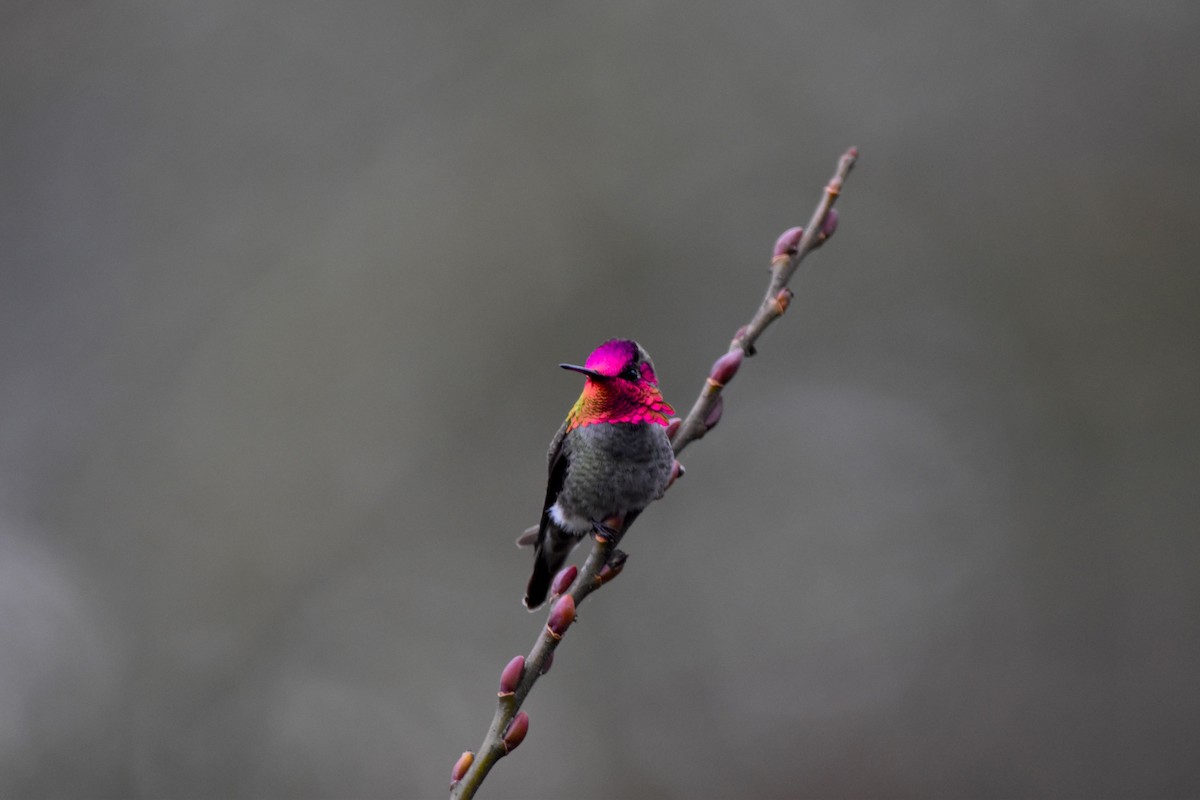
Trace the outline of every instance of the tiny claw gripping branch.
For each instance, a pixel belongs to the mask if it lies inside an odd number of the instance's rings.
[[[552,584],[555,598],[546,625],[542,627],[528,657],[514,657],[502,671],[497,709],[479,752],[465,751],[452,768],[451,798],[472,798],[496,762],[517,747],[528,733],[529,717],[519,709],[536,681],[550,670],[556,648],[569,626],[576,621],[576,608],[589,594],[612,580],[624,567],[626,554],[615,548],[638,514],[630,513],[597,537],[582,567],[561,571]],[[666,432],[676,456],[689,444],[705,435],[719,422],[723,408],[722,391],[736,375],[745,357],[756,355],[755,344],[765,329],[784,314],[794,296],[788,284],[803,258],[834,235],[839,219],[833,206],[843,190],[844,182],[857,160],[858,150],[852,147],[843,154],[807,226],[789,228],[776,240],[770,263],[770,279],[764,299],[751,320],[737,330],[727,352],[715,361],[688,416],[668,420]],[[684,473],[681,466],[673,472],[672,481]]]

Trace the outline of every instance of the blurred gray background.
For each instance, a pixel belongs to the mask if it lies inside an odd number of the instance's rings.
[[[1198,455],[1200,12],[1194,3],[410,3],[350,2],[5,3],[0,28],[0,795],[15,798],[441,798],[455,757],[483,739],[503,663],[530,646],[543,619],[519,606],[531,556],[512,541],[540,510],[546,445],[581,386],[558,368],[612,335],[638,338],[654,356],[667,399],[686,410],[712,361],[759,302],[775,235],[806,220],[844,147],[860,146],[836,238],[797,274],[797,300],[727,392],[723,425],[685,455],[689,476],[638,521],[626,574],[591,601],[529,703],[530,737],[484,784],[485,798],[945,797],[1194,797],[1200,794],[1200,459]]]

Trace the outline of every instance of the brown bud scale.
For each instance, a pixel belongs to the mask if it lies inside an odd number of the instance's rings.
[[[776,314],[780,316],[784,314],[788,308],[791,300],[794,295],[791,289],[785,287],[778,292],[772,302]]]

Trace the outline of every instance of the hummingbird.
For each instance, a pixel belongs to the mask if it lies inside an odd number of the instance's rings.
[[[545,601],[552,579],[581,538],[590,533],[600,537],[614,536],[618,529],[664,493],[672,473],[674,453],[666,432],[673,408],[662,398],[651,358],[636,341],[613,338],[594,349],[583,365],[559,364],[562,368],[586,375],[584,389],[550,444],[548,456],[548,482],[539,524],[517,540],[519,545],[534,544],[534,566],[523,604],[532,611]]]

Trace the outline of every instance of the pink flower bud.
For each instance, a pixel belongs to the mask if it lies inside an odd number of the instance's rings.
[[[622,571],[628,557],[628,554],[623,551],[616,550],[605,565],[598,573],[596,579],[596,585],[600,586],[614,579]]]
[[[718,387],[724,386],[737,374],[745,355],[741,347],[735,347],[719,358],[714,363],[710,371],[709,380]]]
[[[505,731],[503,738],[503,743],[506,755],[515,749],[524,739],[528,731],[529,721],[528,715],[524,711],[520,711],[509,724]]]
[[[838,227],[839,213],[836,208],[830,208],[822,224],[820,231],[820,239],[823,241],[832,236]]]
[[[575,602],[571,595],[567,594],[560,597],[553,607],[546,626],[555,640],[560,639],[567,628],[572,624],[576,615]]]
[[[558,572],[553,581],[551,589],[551,597],[562,595],[569,588],[576,578],[578,570],[576,566],[571,565],[566,568]]]
[[[788,229],[779,236],[775,245],[773,253],[773,260],[793,255],[796,253],[796,249],[804,233],[803,228],[799,227],[794,227]]]
[[[518,685],[524,673],[525,661],[523,656],[518,655],[511,660],[502,671],[498,696],[503,697],[512,696],[515,692]]]
[[[666,433],[667,433],[668,439],[673,439],[673,438],[681,426],[683,420],[678,417],[672,417],[668,422]]]
[[[452,787],[463,778],[473,762],[474,756],[473,751],[464,751],[452,768],[451,781]]]
[[[704,423],[706,430],[710,430],[716,426],[720,420],[723,412],[723,397],[718,395],[715,402],[706,415]]]
[[[833,234],[836,230],[838,225],[839,215],[836,208],[830,208],[827,213],[815,238],[812,245],[813,250],[825,243]]]

